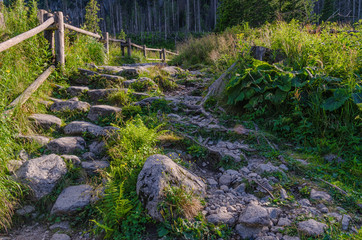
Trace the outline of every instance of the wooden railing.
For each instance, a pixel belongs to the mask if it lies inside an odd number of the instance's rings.
[[[99,34],[93,33],[77,27],[64,23],[64,17],[62,12],[56,12],[52,14],[44,10],[39,10],[38,15],[40,25],[30,30],[19,35],[4,42],[0,43],[0,53],[44,31],[44,38],[48,41],[50,50],[55,58],[56,64],[63,70],[65,66],[65,29],[77,32],[97,39],[100,41],[105,42],[105,50],[108,55],[109,51],[110,42],[119,42],[121,45],[121,50],[123,57],[125,54],[125,48],[127,48],[128,56],[132,56],[132,47],[142,50],[145,57],[147,57],[147,51],[152,51],[159,52],[161,58],[157,59],[147,59],[150,60],[166,61],[166,54],[177,55],[176,53],[162,49],[147,48],[145,45],[141,46],[131,42],[131,39],[123,40],[110,38],[108,32],[105,33],[103,37]],[[27,101],[30,97],[50,75],[55,70],[55,66],[51,66],[35,81],[15,100],[7,107],[14,109],[13,108],[17,105],[21,105]]]

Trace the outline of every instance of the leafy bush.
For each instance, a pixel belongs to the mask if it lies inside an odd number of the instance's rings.
[[[126,123],[124,127],[119,130],[117,137],[110,142],[108,146],[108,152],[112,160],[110,170],[108,174],[108,181],[105,193],[106,193],[104,200],[99,203],[99,217],[95,221],[98,227],[96,231],[98,233],[105,231],[105,238],[114,239],[137,239],[145,228],[145,224],[149,219],[145,215],[143,210],[139,202],[136,192],[136,184],[138,175],[142,168],[146,159],[151,155],[158,153],[159,151],[155,146],[157,141],[157,137],[164,132],[159,131],[160,126],[153,129],[147,128],[140,117]]]

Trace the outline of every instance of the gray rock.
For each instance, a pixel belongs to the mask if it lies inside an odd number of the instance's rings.
[[[327,228],[327,225],[316,221],[312,219],[309,219],[309,220],[301,222],[298,223],[298,229],[303,233],[308,236],[319,236],[323,234],[325,229]]]
[[[287,218],[280,218],[277,225],[280,226],[289,226],[293,223]]]
[[[117,134],[120,129],[116,127],[110,126],[106,126],[108,127],[104,127],[102,132],[102,136],[107,137],[112,137],[116,135],[117,135]]]
[[[221,185],[220,188],[222,190],[225,192],[226,192],[230,189],[225,185]]]
[[[328,213],[329,212],[328,208],[323,204],[321,203],[316,206],[318,210],[319,210],[323,213]]]
[[[96,141],[92,143],[89,146],[89,148],[90,152],[94,153],[96,155],[101,155],[105,152],[106,148],[105,145],[106,145],[104,141]]]
[[[274,236],[262,236],[255,239],[256,240],[278,240],[280,239]]]
[[[19,153],[19,157],[22,161],[26,161],[29,160],[29,154],[23,149],[22,150],[21,149]]]
[[[208,184],[212,187],[217,187],[218,184],[217,181],[216,181],[212,178],[208,178],[207,180]]]
[[[106,100],[109,95],[113,93],[122,91],[123,92],[127,93],[128,89],[96,89],[88,91],[88,95],[89,99],[93,102],[97,102],[101,100]]]
[[[58,230],[56,229],[65,230],[70,230],[70,225],[68,221],[64,221],[56,223],[55,223],[48,228],[51,230]]]
[[[322,191],[317,191],[313,189],[311,191],[310,198],[314,200],[315,200],[332,201],[332,197],[327,193]]]
[[[44,114],[32,114],[29,118],[30,120],[34,122],[35,125],[40,127],[46,130],[52,128],[60,128],[62,123],[61,119],[52,115]]]
[[[75,165],[80,165],[81,163],[81,161],[78,156],[72,155],[61,155],[62,158],[66,161],[72,162]]]
[[[105,161],[85,161],[81,163],[82,167],[88,172],[93,173],[100,169],[102,169],[106,168],[110,166],[109,162]]]
[[[266,208],[267,212],[268,210],[269,216],[272,219],[277,219],[282,212],[282,210],[278,208]]]
[[[257,227],[270,226],[271,222],[269,214],[267,209],[258,205],[256,205],[252,203],[250,203],[247,207],[241,214],[239,218],[239,223],[241,223],[247,226],[252,227]]]
[[[86,112],[89,110],[90,106],[90,104],[86,102],[70,100],[66,100],[68,101],[63,101],[55,102],[50,108],[51,111],[56,112],[74,111],[81,112]]]
[[[219,179],[219,184],[222,185],[230,186],[230,184],[234,181],[240,176],[239,172],[238,172],[234,170],[228,170],[223,173],[223,174]]]
[[[235,224],[236,220],[236,219],[233,214],[226,212],[220,212],[218,213],[209,215],[208,217],[207,215],[207,221],[214,224],[226,224],[230,226],[232,226]]]
[[[196,194],[204,196],[206,192],[206,186],[200,178],[182,167],[178,165],[166,156],[157,154],[149,157],[146,161],[138,177],[137,186],[137,193],[151,217],[159,221],[163,221],[163,217],[158,210],[159,203],[163,200],[163,191],[168,185],[184,186],[186,191],[191,191]]]
[[[260,164],[256,170],[256,171],[259,175],[263,173],[267,173],[280,172],[281,170],[277,167],[276,167],[269,162],[270,163],[264,164]]]
[[[96,160],[96,155],[92,152],[87,152],[83,154],[81,155],[83,156],[81,156],[84,161],[92,161]]]
[[[42,146],[44,146],[49,143],[50,139],[47,137],[39,135],[25,135],[19,134],[17,137],[17,138],[26,140],[30,142],[35,142]]]
[[[85,150],[86,144],[85,140],[81,137],[63,137],[51,141],[47,144],[47,148],[54,153],[61,154],[73,154],[78,153]]]
[[[69,95],[73,97],[77,97],[82,95],[84,93],[90,90],[89,89],[88,87],[80,86],[71,86],[66,89],[68,90],[66,90]]]
[[[298,237],[285,235],[285,237],[284,235],[282,240],[300,240],[300,238]]]
[[[91,107],[87,117],[89,119],[92,121],[96,121],[101,117],[105,117],[109,116],[114,115],[121,112],[122,109],[121,108],[105,105],[96,105]]]
[[[84,133],[88,133],[94,136],[101,136],[103,133],[103,127],[101,127],[91,123],[83,121],[74,121],[70,123],[64,128],[64,133],[68,135],[77,136],[83,136]]]
[[[55,233],[50,240],[71,240],[71,238],[66,234]]]
[[[57,199],[51,211],[51,214],[71,214],[79,210],[84,208],[85,206],[89,205],[92,197],[92,193],[93,189],[90,185],[79,185],[77,186],[71,186],[64,189]]]
[[[297,202],[302,206],[307,207],[308,207],[312,206],[309,200],[307,199],[302,199]]]
[[[26,161],[14,160],[9,160],[6,165],[9,172],[13,173],[19,169],[23,164]]]
[[[28,184],[31,189],[33,190],[35,199],[39,199],[50,193],[53,189],[62,176],[66,174],[67,170],[66,165],[64,161],[60,156],[54,154],[50,154],[52,155],[43,156],[39,158],[32,159],[24,163],[16,173],[17,177],[22,181]]]
[[[20,209],[16,210],[16,214],[21,216],[25,216],[30,214],[31,213],[35,211],[35,207],[31,205],[27,205],[25,206]]]
[[[288,197],[287,193],[285,189],[281,188],[280,191],[280,195],[283,200],[287,199]]]
[[[134,103],[134,105],[143,107],[146,106],[150,105],[155,101],[163,98],[159,97],[150,97],[148,98],[142,99],[141,101]]]
[[[245,183],[243,183],[239,184],[234,190],[238,193],[241,194],[245,193],[245,187],[246,187]]]
[[[344,213],[342,220],[342,228],[344,231],[348,231],[350,223],[350,222],[352,219],[349,215],[345,214]]]
[[[235,228],[236,232],[239,234],[242,239],[251,239],[257,237],[262,231],[262,227],[256,227],[258,228],[252,227],[248,227],[241,224],[237,224]]]
[[[289,172],[289,168],[284,164],[282,164],[278,167],[281,169],[287,172],[288,170]]]
[[[117,73],[117,75],[119,75],[126,78],[131,79],[138,78],[139,74],[139,71],[137,69],[133,68],[126,68],[122,70]]]
[[[327,216],[335,218],[339,223],[342,219],[343,217],[343,216],[335,212],[331,212],[333,213],[328,213]]]
[[[175,152],[169,152],[171,153],[167,153],[166,156],[173,160],[177,160],[181,158],[180,154],[179,154]]]

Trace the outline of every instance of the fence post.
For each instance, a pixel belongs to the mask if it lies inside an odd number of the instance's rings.
[[[46,17],[45,15],[47,14],[46,10],[40,9],[39,9],[37,13],[37,17],[40,24],[44,23],[45,20],[46,22]]]
[[[146,45],[143,45],[143,54],[145,58],[147,58],[147,54]]]
[[[166,62],[166,52],[164,47],[162,50],[162,58],[163,62]]]
[[[2,0],[0,3],[0,29],[4,29],[6,28],[4,16],[2,12],[3,4]]]
[[[109,34],[107,31],[105,34],[105,44],[106,54],[109,55]]]
[[[131,40],[129,37],[127,40],[128,52],[128,56],[131,57],[132,53],[132,49]]]
[[[162,59],[162,50],[160,50],[159,53],[159,59],[163,60]]]
[[[47,41],[48,41],[49,45],[49,50],[51,51],[53,58],[55,55],[55,50],[54,35],[54,31],[52,30],[45,30],[44,32],[44,36]],[[46,20],[54,16],[54,15],[50,13],[46,13],[45,15],[45,19],[43,20]]]
[[[124,43],[121,42],[120,44],[121,46],[121,50],[122,56],[125,56],[125,48]]]
[[[56,55],[56,61],[59,66],[63,69],[64,69],[65,63],[65,54],[64,50],[65,46],[64,41],[64,20],[63,13],[61,12],[56,12],[55,17],[56,15],[56,24],[58,31],[57,29],[55,33]]]

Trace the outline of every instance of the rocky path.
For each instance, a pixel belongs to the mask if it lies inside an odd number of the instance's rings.
[[[334,204],[334,199],[324,190],[315,185],[302,185],[294,192],[285,191],[282,182],[290,179],[290,168],[308,163],[304,160],[286,161],[281,156],[272,161],[259,153],[255,147],[260,138],[255,138],[254,145],[247,141],[257,130],[248,129],[241,125],[229,126],[218,117],[224,109],[220,108],[206,110],[198,104],[202,101],[201,94],[205,89],[210,79],[200,72],[190,72],[175,91],[167,92],[164,97],[156,96],[151,97],[146,93],[131,90],[136,105],[144,107],[161,98],[167,100],[172,113],[167,115],[171,130],[207,150],[207,157],[199,161],[182,149],[172,148],[168,150],[172,158],[181,158],[186,161],[192,160],[198,163],[188,170],[198,176],[204,184],[206,204],[202,211],[208,221],[215,224],[228,224],[233,231],[232,239],[285,240],[297,240],[299,235],[318,237],[328,228],[326,220],[339,222],[343,231],[350,232],[356,231],[358,215],[349,213]],[[18,135],[20,139],[37,142],[44,151],[42,156],[30,157],[24,152],[21,161],[11,161],[9,167],[20,181],[28,184],[32,191],[32,199],[15,212],[23,224],[16,230],[0,239],[43,239],[47,240],[90,239],[87,229],[80,229],[68,222],[61,220],[63,216],[71,215],[95,202],[101,197],[102,189],[95,189],[86,179],[101,179],[99,174],[110,165],[105,149],[107,139],[118,131],[111,124],[115,117],[122,111],[122,107],[112,104],[109,100],[109,96],[128,92],[132,87],[140,83],[154,85],[153,80],[142,76],[149,73],[154,65],[139,65],[119,67],[104,66],[90,70],[80,69],[81,75],[77,78],[70,81],[71,86],[67,88],[60,87],[53,97],[44,102],[50,111],[46,114],[33,114],[29,118],[39,131],[34,135]],[[35,207],[34,203],[50,196],[55,198],[54,204],[47,209],[48,215],[58,219],[56,223],[47,221]],[[175,78],[182,72],[178,68],[164,66],[161,68]],[[57,193],[57,186],[73,176],[72,185]],[[68,169],[70,164],[81,167],[82,171],[75,178]],[[229,162],[234,167],[227,169],[218,163]],[[265,139],[271,147],[275,146],[261,134],[260,139]],[[305,187],[310,189],[303,195],[296,192],[302,192]],[[114,88],[121,84],[123,88]]]

